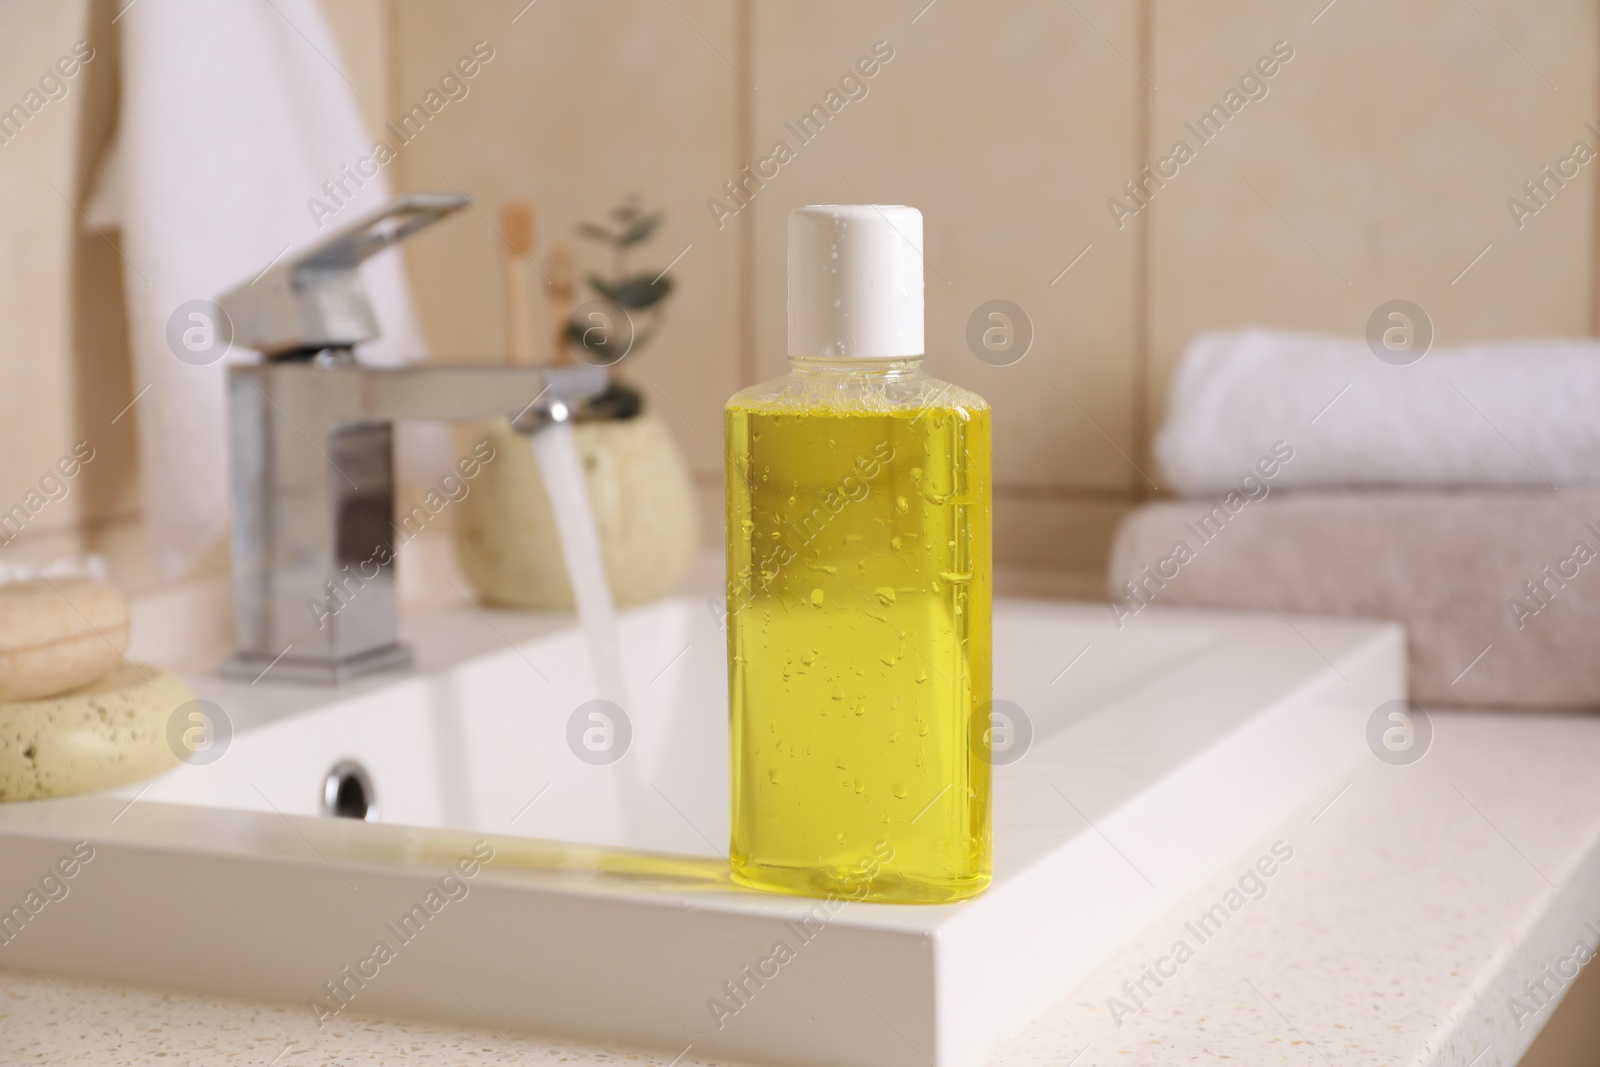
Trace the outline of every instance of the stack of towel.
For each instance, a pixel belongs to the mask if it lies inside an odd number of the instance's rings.
[[[1192,343],[1174,380],[1168,415],[1155,445],[1164,487],[1184,498],[1145,506],[1126,518],[1115,540],[1109,575],[1113,614],[1126,626],[1149,604],[1395,619],[1408,629],[1411,696],[1424,703],[1547,706],[1600,705],[1600,487],[1600,342],[1544,340],[1436,349],[1414,364],[1400,366],[1378,359],[1363,341],[1251,330],[1199,337]]]

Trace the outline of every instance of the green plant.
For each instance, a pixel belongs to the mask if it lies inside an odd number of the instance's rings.
[[[609,365],[649,343],[662,323],[665,302],[674,287],[665,270],[629,271],[629,252],[648,241],[657,231],[665,215],[660,211],[646,212],[636,193],[610,211],[611,225],[583,222],[576,227],[581,236],[611,248],[612,266],[609,278],[590,272],[585,281],[598,297],[622,310],[627,329],[620,345],[616,329],[598,330],[583,306],[571,313],[565,329],[567,342],[588,362]],[[642,411],[642,398],[638,391],[613,376],[607,391],[590,404],[590,413],[598,417],[629,418]]]

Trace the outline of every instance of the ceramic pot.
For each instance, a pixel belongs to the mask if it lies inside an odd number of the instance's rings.
[[[580,422],[573,428],[601,543],[602,558],[614,600],[619,607],[640,604],[666,596],[680,585],[690,568],[698,542],[695,496],[686,465],[666,427],[648,412],[629,419]],[[554,515],[538,466],[525,439],[501,419],[484,435],[496,450],[458,506],[455,528],[456,555],[461,568],[484,602],[508,607],[569,611],[575,606],[560,547]]]

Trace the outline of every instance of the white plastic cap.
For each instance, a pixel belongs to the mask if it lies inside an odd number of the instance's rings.
[[[907,206],[853,205],[815,205],[794,209],[788,219],[788,354],[801,357],[844,358],[899,358],[924,354],[923,228],[921,211]]]

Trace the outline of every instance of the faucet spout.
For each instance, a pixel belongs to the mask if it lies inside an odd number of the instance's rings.
[[[476,421],[504,417],[525,434],[566,418],[580,401],[605,389],[605,369],[587,366],[554,368],[437,364],[392,368],[363,367],[350,359],[325,354],[309,361],[281,361],[230,367],[228,383],[236,652],[223,668],[230,675],[257,678],[270,664],[275,680],[336,683],[368,672],[410,665],[411,653],[400,643],[394,565],[399,548],[420,533],[414,512],[396,525],[392,445],[392,424],[406,420]],[[462,458],[447,474],[463,479],[477,459]]]
[[[410,194],[286,257],[264,274],[218,298],[234,325],[234,341],[262,353],[263,363],[229,367],[228,392],[236,654],[224,665],[225,673],[256,678],[272,667],[275,679],[333,683],[374,670],[408,665],[412,656],[399,640],[394,564],[397,547],[421,531],[395,523],[392,428],[396,421],[511,419],[516,429],[530,433],[567,417],[579,401],[604,391],[607,373],[600,367],[469,366],[449,363],[380,369],[359,364],[352,347],[377,334],[377,323],[357,272],[361,261],[469,203],[465,196]],[[464,475],[478,459],[463,459],[448,473]]]

